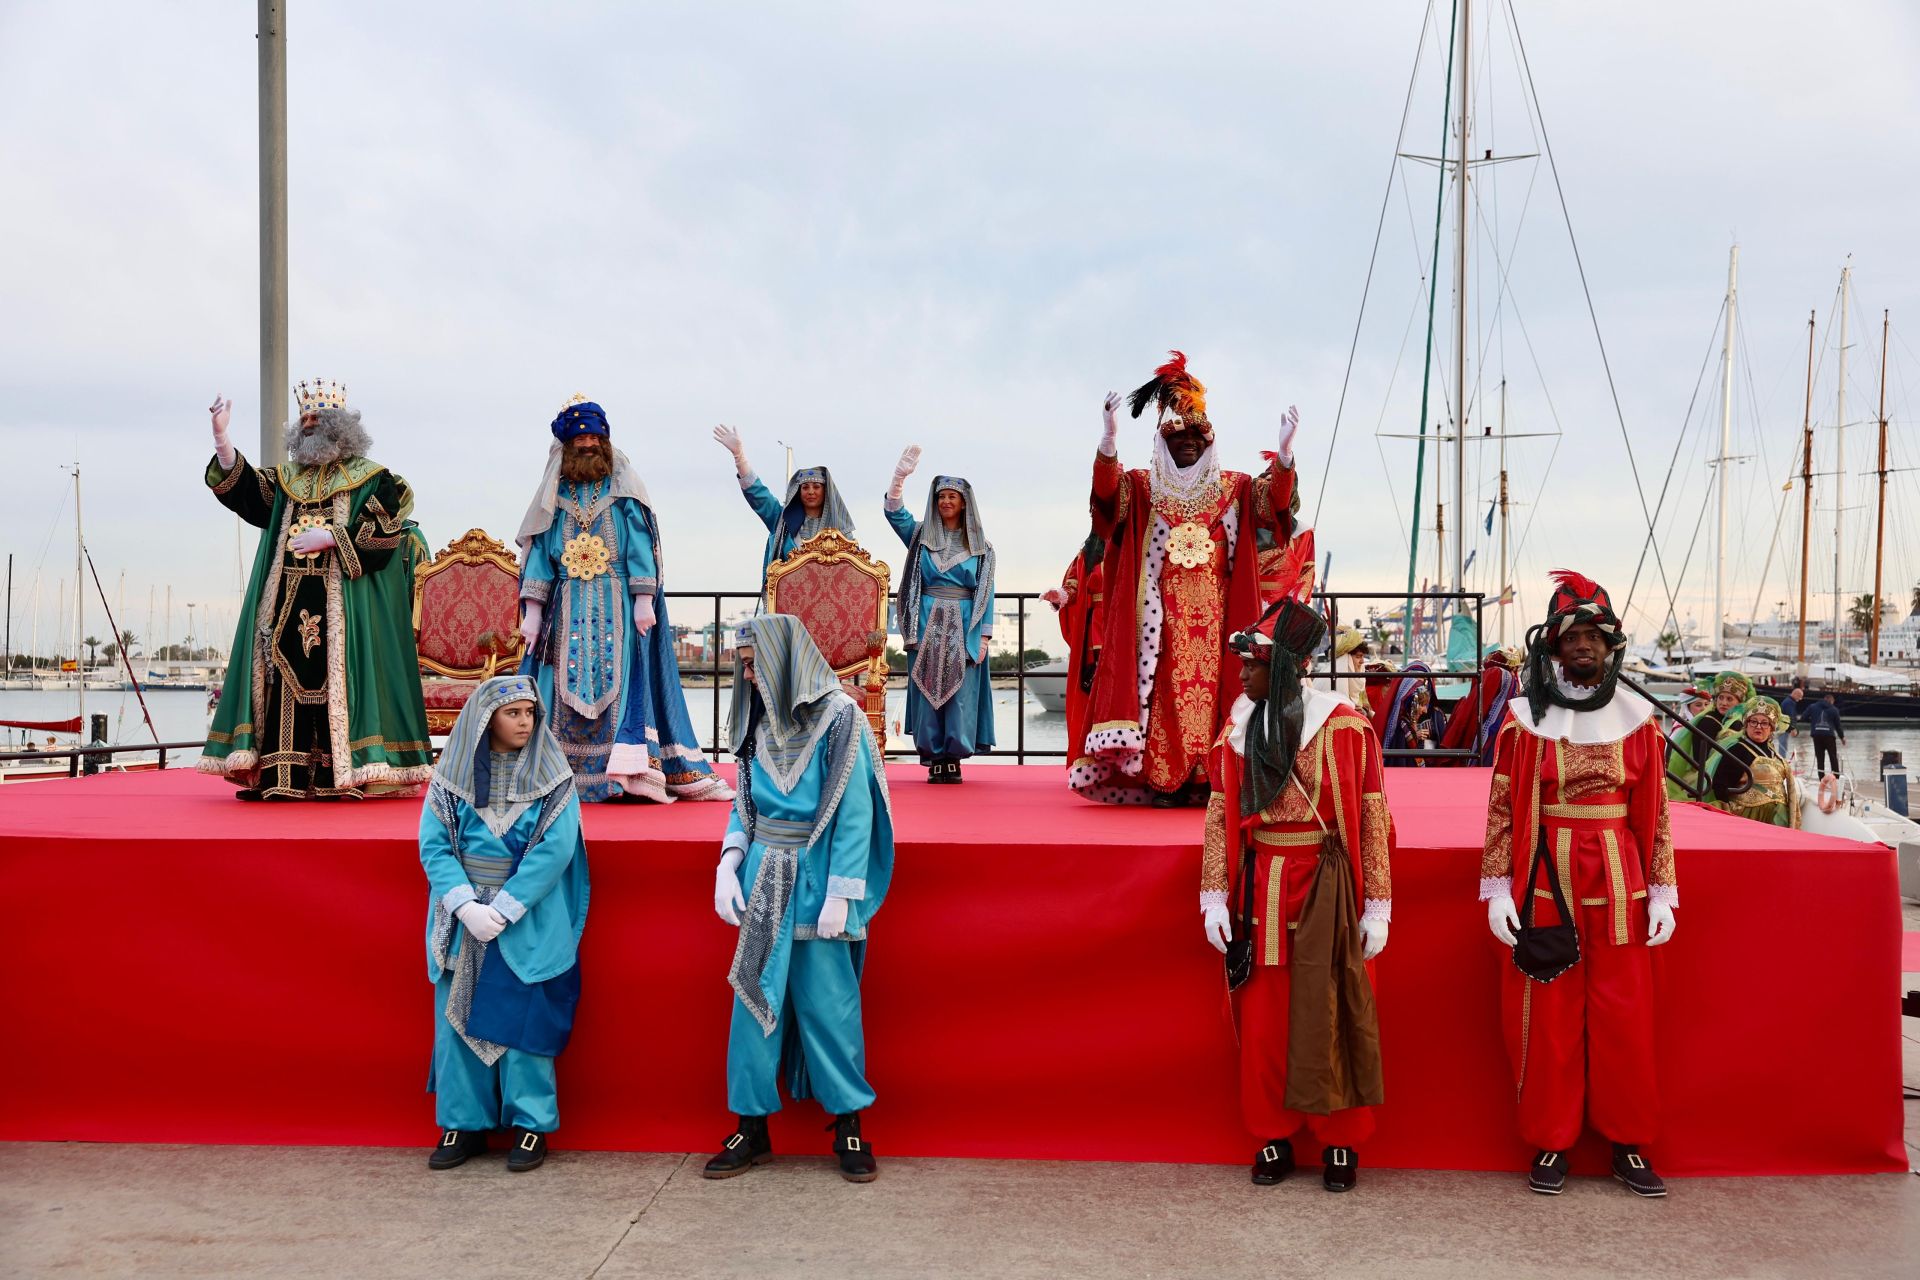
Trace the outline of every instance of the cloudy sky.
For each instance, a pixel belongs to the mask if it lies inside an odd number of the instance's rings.
[[[893,559],[879,501],[900,447],[926,447],[912,506],[935,470],[973,478],[1007,590],[1048,586],[1084,532],[1086,478],[1105,392],[1134,386],[1174,346],[1208,384],[1226,465],[1251,468],[1297,402],[1301,483],[1337,588],[1395,590],[1405,581],[1416,445],[1391,436],[1417,431],[1436,171],[1417,159],[1441,148],[1445,22],[1420,3],[703,4],[293,3],[289,27],[292,373],[346,380],[385,462],[416,486],[419,519],[436,547],[473,526],[508,535],[526,504],[558,405],[576,390],[601,400],[660,507],[670,588],[751,590],[764,533],[739,499],[712,424],[738,424],[762,473],[824,461],[840,476],[867,543]],[[1894,313],[1889,392],[1897,465],[1916,459],[1920,291],[1912,227],[1920,196],[1920,21],[1901,3],[1530,3],[1476,6],[1473,150],[1522,157],[1475,171],[1469,433],[1494,427],[1505,379],[1517,549],[1513,578],[1531,617],[1547,569],[1571,563],[1626,593],[1646,534],[1629,458],[1660,514],[1660,550],[1684,614],[1705,619],[1711,550],[1705,466],[1718,425],[1717,334],[1729,244],[1742,250],[1729,612],[1789,598],[1799,495],[1781,493],[1801,416],[1808,311],[1820,316],[1814,416],[1827,472],[1835,418],[1835,287],[1843,261],[1854,266],[1846,521],[1864,532],[1881,309]],[[240,2],[82,5],[18,0],[0,7],[0,446],[8,465],[0,548],[15,555],[16,648],[37,579],[45,649],[72,542],[62,465],[80,459],[92,556],[142,631],[150,589],[230,615],[246,543],[200,483],[213,393],[234,397],[236,441],[251,452],[258,425],[254,6]],[[1920,484],[1895,477],[1890,592],[1920,576]],[[1442,252],[1431,428],[1451,416],[1451,250]],[[1821,480],[1814,589],[1831,583],[1832,479]],[[1667,596],[1650,560],[1634,597],[1636,625],[1650,636]],[[1467,480],[1476,525],[1493,493],[1493,453],[1476,447]],[[1570,247],[1580,250],[1619,404],[1617,417]],[[1867,589],[1868,542],[1848,536],[1842,585]],[[1433,472],[1419,514],[1422,576],[1433,573]],[[1476,533],[1473,587],[1496,592],[1493,542]],[[1121,456],[1145,463],[1146,427],[1129,425]],[[1543,118],[1573,234],[1540,150]],[[1521,39],[1542,115],[1525,92]]]

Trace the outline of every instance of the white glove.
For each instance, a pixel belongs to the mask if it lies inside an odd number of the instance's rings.
[[[743,437],[737,429],[723,425],[714,427],[713,438],[727,448],[734,458],[737,474],[743,479],[752,472],[745,454]]]
[[[921,446],[913,445],[904,450],[895,467],[891,484],[887,495],[889,503],[897,505],[901,501],[906,479],[915,471],[921,452]]]
[[[1225,905],[1208,905],[1204,910],[1203,929],[1208,942],[1218,951],[1224,954],[1233,935],[1228,911]]]
[[[476,901],[471,901],[462,905],[456,912],[457,917],[477,942],[489,943],[499,936],[509,923],[505,916],[490,906]]]
[[[1382,952],[1387,944],[1389,935],[1389,921],[1382,918],[1369,918],[1363,916],[1358,923],[1363,936],[1363,960],[1373,960]]]
[[[1290,467],[1294,464],[1292,445],[1299,426],[1299,412],[1296,406],[1290,406],[1283,417],[1279,439],[1278,454],[1280,463],[1285,467]]]
[[[1042,593],[1041,598],[1052,607],[1056,612],[1062,609],[1067,602],[1067,595],[1064,588],[1056,586]]]
[[[715,910],[723,922],[737,927],[741,922],[740,913],[744,911],[746,905],[737,872],[744,856],[739,849],[729,849],[723,855],[716,869],[714,900]]]
[[[295,535],[289,540],[289,546],[295,552],[305,556],[336,549],[335,536],[330,528],[307,528]]]
[[[1107,457],[1116,457],[1118,426],[1116,412],[1123,399],[1119,392],[1109,392],[1105,399],[1103,409],[1103,433],[1099,446],[1099,455]]]
[[[520,627],[520,634],[528,651],[533,650],[538,643],[541,632],[544,609],[540,602],[532,600],[523,600],[523,615]]]
[[[651,595],[641,595],[634,598],[633,620],[636,631],[643,636],[649,633],[656,623],[655,609]]]
[[[825,900],[816,927],[816,936],[821,939],[834,939],[842,936],[845,931],[849,907],[848,899],[829,895]]]
[[[229,440],[228,431],[230,418],[231,400],[217,394],[215,400],[209,409],[211,415],[213,436],[216,455],[223,469],[230,470],[234,465],[236,454]]]
[[[1665,902],[1650,902],[1648,910],[1649,935],[1647,941],[1648,947],[1662,945],[1671,940],[1677,927],[1673,907]]]
[[[1521,922],[1516,906],[1508,894],[1502,893],[1488,899],[1488,924],[1494,936],[1504,944],[1510,946],[1517,942],[1517,931]]]

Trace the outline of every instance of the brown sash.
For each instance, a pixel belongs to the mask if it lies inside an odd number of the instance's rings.
[[[1382,1069],[1376,1005],[1365,965],[1353,873],[1348,854],[1337,833],[1326,838],[1291,946],[1289,1018],[1285,1107],[1312,1115],[1327,1115],[1346,1108],[1380,1105],[1383,1099]]]

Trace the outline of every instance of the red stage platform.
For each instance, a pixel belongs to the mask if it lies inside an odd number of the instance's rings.
[[[262,806],[237,803],[223,782],[179,770],[0,789],[0,869],[7,891],[1,1139],[426,1145],[435,1133],[425,1082],[433,1011],[422,942],[427,897],[415,850],[418,801]],[[930,788],[917,768],[892,769],[898,872],[870,948],[866,992],[870,1071],[880,1098],[867,1124],[881,1154],[1243,1162],[1255,1144],[1238,1123],[1233,1046],[1218,957],[1203,941],[1196,901],[1201,814],[1103,808],[1071,797],[1057,768],[976,766],[962,788]],[[1658,954],[1664,1135],[1652,1152],[1664,1172],[1701,1174],[1859,1172],[1904,1169],[1898,995],[1902,929],[1891,850],[1783,832],[1683,806],[1674,816],[1682,901],[1677,939]],[[594,885],[579,1028],[561,1067],[561,1146],[705,1152],[727,1132],[723,1072],[733,932],[711,914],[711,887],[723,807],[592,807],[586,822]],[[1388,1099],[1362,1159],[1374,1166],[1520,1169],[1529,1155],[1513,1137],[1512,1088],[1496,1025],[1499,949],[1475,900],[1487,771],[1391,770],[1390,799],[1400,834],[1392,941],[1377,967]],[[817,1109],[806,1103],[775,1122],[780,1150],[825,1151]]]

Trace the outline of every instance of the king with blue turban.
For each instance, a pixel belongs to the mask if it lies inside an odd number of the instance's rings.
[[[726,801],[734,796],[698,747],[681,684],[662,586],[659,526],[644,485],[625,455],[611,447],[609,422],[601,406],[576,395],[550,424],[554,439],[540,486],[520,528],[522,632],[527,648],[520,671],[534,677],[585,803],[627,796],[667,803],[675,798]]]

